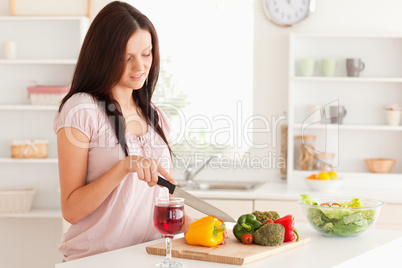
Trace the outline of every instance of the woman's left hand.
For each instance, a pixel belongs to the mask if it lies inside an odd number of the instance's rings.
[[[127,172],[136,172],[139,180],[143,180],[151,187],[156,186],[158,179],[158,174],[162,175],[165,179],[173,184],[177,184],[169,172],[164,169],[159,161],[155,159],[144,157],[137,155],[129,155],[124,160],[124,165]]]

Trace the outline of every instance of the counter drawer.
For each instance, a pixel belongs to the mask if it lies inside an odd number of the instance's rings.
[[[388,224],[395,225],[399,225],[402,229],[402,205],[396,204],[386,204],[386,205],[382,207],[379,217],[377,220],[376,224],[380,224],[379,225],[383,224],[388,225]]]

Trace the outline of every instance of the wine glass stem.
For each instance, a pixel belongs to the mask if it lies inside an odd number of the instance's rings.
[[[168,262],[172,262],[171,252],[172,242],[172,238],[168,236],[165,238],[166,246],[166,261]]]

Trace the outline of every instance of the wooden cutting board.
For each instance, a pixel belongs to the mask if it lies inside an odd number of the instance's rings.
[[[173,240],[172,253],[172,258],[181,258],[213,262],[238,265],[243,265],[255,261],[292,249],[306,244],[310,241],[310,237],[300,237],[299,242],[287,242],[277,246],[261,246],[256,244],[246,245],[237,240],[230,231],[226,240],[226,245],[219,245],[215,247],[192,246],[186,243],[185,238],[175,239]],[[161,243],[146,247],[146,251],[150,254],[166,256],[165,242]]]

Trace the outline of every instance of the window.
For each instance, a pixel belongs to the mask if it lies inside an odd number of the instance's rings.
[[[159,37],[161,58],[161,69],[159,81],[154,97],[154,101],[170,118],[172,126],[171,142],[173,150],[178,157],[187,157],[201,154],[205,157],[216,154],[233,159],[234,154],[245,153],[252,145],[251,134],[247,135],[244,130],[252,126],[253,59],[253,42],[254,38],[253,13],[253,0],[206,0],[202,1],[176,0],[137,0],[129,2],[148,16],[155,26]]]

